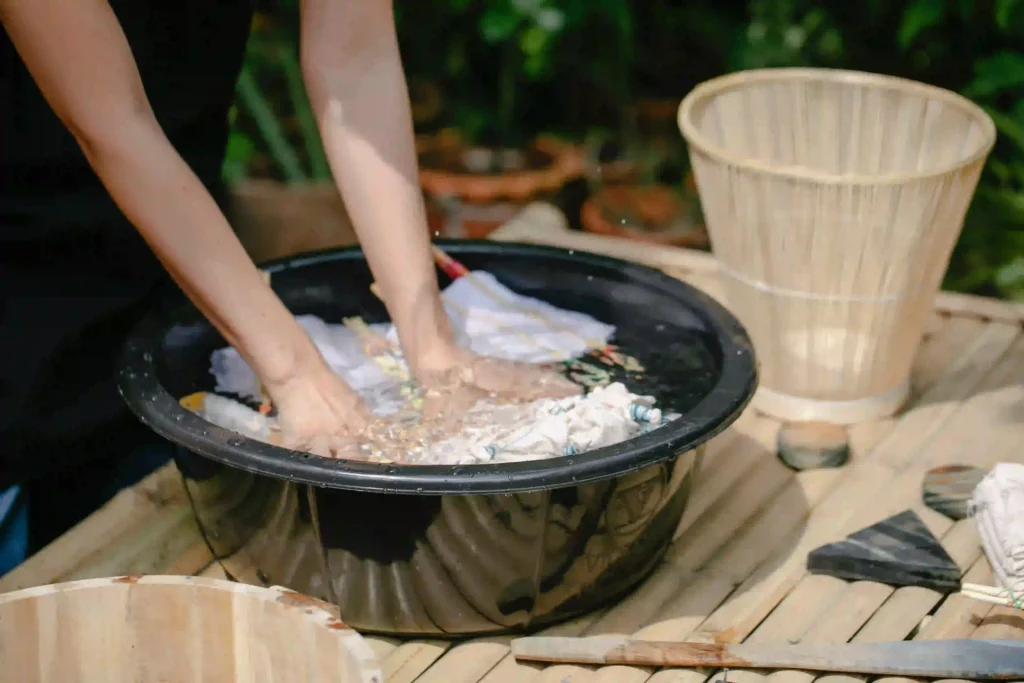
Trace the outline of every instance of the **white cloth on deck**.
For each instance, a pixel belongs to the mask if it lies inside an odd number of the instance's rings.
[[[1016,593],[1024,592],[1024,465],[1013,463],[998,463],[975,488],[969,505],[970,513],[981,539],[984,550],[996,577],[1002,586]]]

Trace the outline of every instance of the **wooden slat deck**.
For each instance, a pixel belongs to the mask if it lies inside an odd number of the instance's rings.
[[[970,520],[954,522],[922,505],[920,485],[924,471],[941,464],[964,463],[985,467],[1000,461],[1024,461],[1024,306],[947,293],[940,295],[913,368],[913,403],[895,418],[853,426],[851,463],[840,469],[793,473],[774,457],[774,440],[780,423],[750,411],[712,443],[697,489],[664,564],[624,601],[547,631],[561,635],[634,634],[647,639],[682,640],[828,642],[965,638],[1024,638],[1024,612],[918,588],[899,588],[806,574],[806,551],[905,509],[914,508],[966,573],[967,582],[994,583]],[[168,467],[115,497],[109,504],[0,581],[0,592],[46,583],[117,574],[172,573],[224,576],[199,534],[175,471]],[[581,683],[585,681],[627,683],[701,683],[721,677],[714,671],[520,664],[510,656],[507,637],[492,637],[454,644],[440,640],[399,640],[371,637],[388,681],[395,683]],[[653,265],[720,297],[714,260],[707,255],[567,232],[549,207],[539,205],[496,237],[612,254]],[[735,683],[809,683],[819,677],[799,670],[762,673],[730,671],[728,680]],[[827,683],[854,683],[863,677],[822,676]]]

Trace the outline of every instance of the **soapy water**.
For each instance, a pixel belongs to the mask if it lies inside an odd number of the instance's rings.
[[[364,433],[337,448],[336,457],[386,462],[451,465],[506,462],[575,455],[620,442],[659,427],[696,403],[713,384],[717,365],[698,336],[677,328],[666,332],[664,324],[611,344],[619,330],[582,313],[562,309],[508,290],[489,273],[475,270],[470,277],[459,277],[443,291],[442,299],[460,345],[480,357],[560,368],[563,377],[580,387],[579,395],[514,402],[480,392],[479,400],[438,415],[424,414],[430,398],[409,374],[392,324],[368,324],[359,318],[348,318],[341,324],[330,324],[313,315],[297,317],[330,367],[358,394],[373,418]],[[217,393],[188,398],[190,408],[212,423],[273,444],[282,437],[255,375],[235,349],[228,347],[213,352],[209,365]],[[567,393],[532,387],[531,396],[563,396]],[[644,349],[645,363],[628,353],[627,349]],[[262,414],[241,402],[262,403]],[[665,411],[655,403],[667,399]],[[652,360],[657,374],[647,372]]]
[[[633,394],[620,381],[592,389],[589,393],[560,399],[544,399],[522,403],[503,402],[490,398],[481,399],[462,415],[432,420],[424,419],[421,410],[414,409],[406,396],[404,408],[372,420],[365,431],[337,453],[337,457],[384,463],[432,465],[463,465],[514,462],[576,455],[621,442],[656,428],[676,418],[676,414],[663,414],[652,397]],[[182,405],[212,423],[245,436],[273,444],[278,444],[280,433],[274,415],[265,415],[237,400],[212,393],[199,393],[182,398]]]

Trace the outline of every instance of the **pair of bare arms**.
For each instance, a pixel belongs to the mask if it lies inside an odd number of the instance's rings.
[[[47,101],[78,141],[88,161],[118,206],[135,226],[182,290],[259,375],[277,410],[284,445],[326,455],[367,428],[367,414],[355,392],[332,372],[300,325],[264,281],[209,193],[171,144],[154,115],[125,35],[107,0],[0,0],[0,20]],[[441,302],[420,190],[407,86],[401,64],[390,1],[338,2],[334,0],[301,0],[301,52],[304,79],[330,166],[413,373],[428,390],[426,411],[434,417],[463,410],[485,394],[517,401],[570,395],[580,388],[549,371],[476,357],[457,346]]]

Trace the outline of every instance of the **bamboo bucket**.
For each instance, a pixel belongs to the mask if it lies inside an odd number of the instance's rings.
[[[760,363],[760,386],[753,403],[760,411],[783,420],[819,420],[848,424],[896,413],[910,393],[909,373],[913,358],[983,166],[995,140],[995,124],[979,106],[947,90],[903,79],[866,73],[820,69],[766,69],[734,73],[702,83],[682,100],[678,123],[687,144],[715,256],[719,259],[728,305],[750,332]]]
[[[381,683],[382,677],[370,646],[355,632],[338,620],[333,606],[282,588],[263,588],[213,579],[177,576],[148,576],[93,579],[37,587],[0,595],[0,680],[21,683]]]

